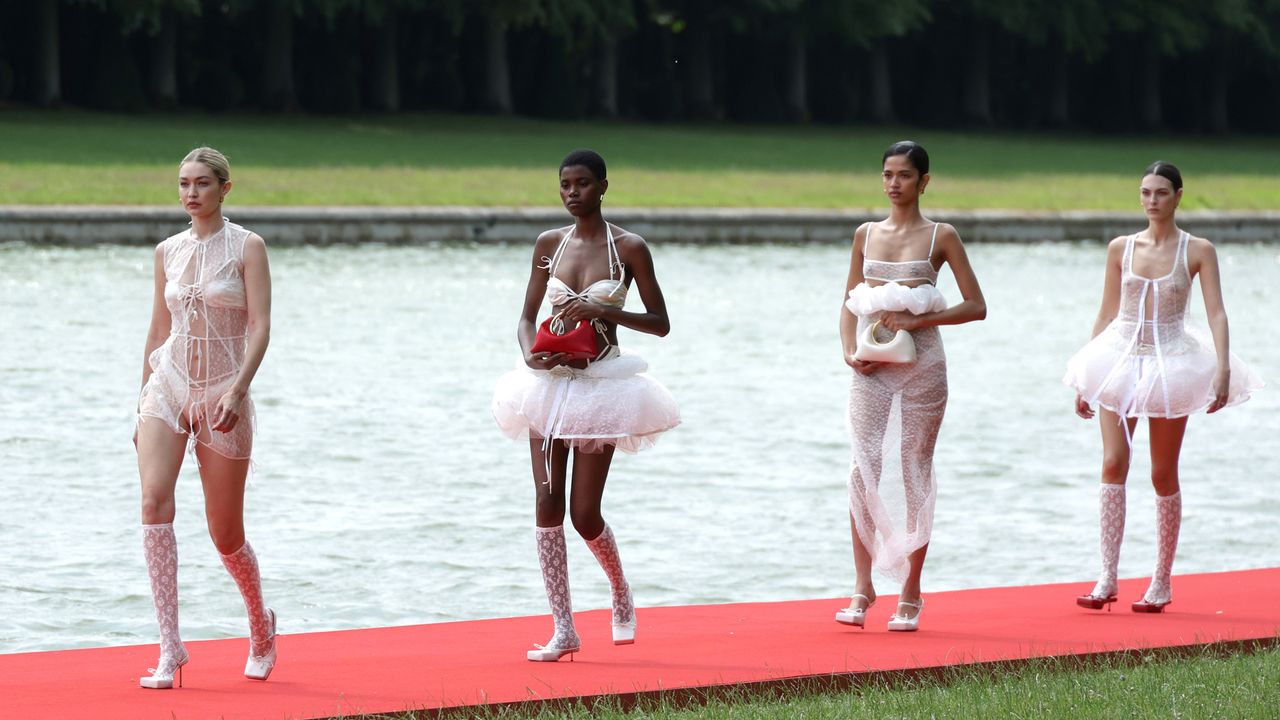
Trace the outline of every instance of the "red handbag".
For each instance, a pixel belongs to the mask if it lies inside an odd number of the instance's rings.
[[[568,355],[571,360],[594,359],[598,354],[595,328],[589,321],[580,321],[574,329],[563,333],[563,322],[558,313],[543,321],[538,329],[531,352],[560,353]],[[559,334],[553,331],[553,325],[562,330]]]

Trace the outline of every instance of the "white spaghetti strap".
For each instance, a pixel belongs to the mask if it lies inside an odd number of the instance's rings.
[[[935,222],[933,228],[929,250],[924,260],[931,262],[932,256],[936,241],[936,237],[939,225],[939,223]]]
[[[619,252],[618,252],[611,228],[606,221],[607,256],[608,256],[610,279],[614,279],[614,271],[616,266],[619,276],[619,282],[625,281],[624,267],[621,261]]]
[[[1189,264],[1187,255],[1187,251],[1189,242],[1189,234],[1184,230],[1181,231],[1179,244],[1177,252],[1180,257],[1184,271],[1190,278]],[[1177,266],[1178,258],[1175,258],[1175,272]]]
[[[566,248],[568,241],[572,236],[576,229],[575,227],[565,234],[556,250],[551,258],[547,260],[546,268],[550,275],[554,277],[555,272]]]

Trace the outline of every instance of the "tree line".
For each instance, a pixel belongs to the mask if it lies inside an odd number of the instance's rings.
[[[1059,128],[1101,131],[1275,132],[1280,122],[1280,0],[652,0],[14,0],[0,4],[0,106],[79,107],[128,112],[181,109],[332,113],[417,111],[511,113],[552,118],[619,117],[647,120],[905,123],[944,127]]]

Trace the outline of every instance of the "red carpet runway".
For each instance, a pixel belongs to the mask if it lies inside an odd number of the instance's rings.
[[[136,679],[157,660],[156,645],[0,655],[0,718],[288,718],[323,717],[476,704],[635,693],[883,671],[899,671],[971,663],[1252,640],[1275,641],[1280,630],[1280,568],[1175,577],[1175,602],[1159,615],[1134,615],[1127,606],[1145,590],[1146,580],[1125,580],[1114,612],[1082,610],[1073,601],[1092,585],[1081,583],[928,593],[919,633],[886,633],[893,598],[885,595],[870,613],[866,631],[836,624],[831,617],[848,599],[640,609],[637,645],[615,647],[610,643],[609,614],[601,609],[576,614],[585,649],[571,662],[540,664],[525,661],[525,650],[550,636],[549,616],[516,618],[281,636],[279,664],[267,683],[242,678],[247,639],[188,642],[192,662],[185,668],[184,688],[166,691],[140,689]]]

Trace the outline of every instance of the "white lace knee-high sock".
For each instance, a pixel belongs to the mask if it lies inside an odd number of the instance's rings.
[[[580,646],[580,640],[574,625],[567,562],[567,553],[563,526],[535,528],[536,542],[542,574],[554,625],[554,635],[545,647],[552,649],[574,648]]]
[[[179,634],[177,580],[177,555],[176,536],[171,523],[142,525],[144,555],[147,566],[160,635],[161,656],[179,659],[187,655]]]
[[[1116,594],[1118,587],[1118,561],[1124,534],[1126,511],[1126,486],[1121,484],[1110,484],[1104,483],[1100,485],[1099,497],[1100,519],[1100,546],[1102,566],[1100,577],[1092,593],[1096,597],[1110,597]]]
[[[237,584],[245,604],[250,627],[251,653],[255,656],[262,657],[270,651],[272,639],[271,634],[272,630],[262,595],[260,573],[256,556],[250,544],[246,541],[235,553],[220,556],[224,566]]]
[[[615,537],[610,526],[606,524],[601,534],[587,543],[609,580],[611,586],[612,624],[635,624],[635,610],[629,587],[624,574]]]
[[[1158,552],[1156,565],[1150,585],[1144,597],[1147,602],[1167,602],[1171,600],[1171,573],[1179,536],[1182,513],[1181,495],[1180,491],[1168,496],[1157,496],[1155,500],[1156,508]]]

